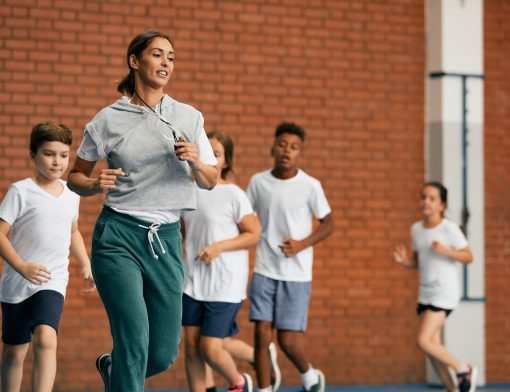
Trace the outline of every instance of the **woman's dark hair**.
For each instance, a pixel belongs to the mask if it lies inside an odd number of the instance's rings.
[[[118,92],[127,95],[133,95],[135,92],[135,80],[134,71],[131,67],[130,60],[131,55],[135,55],[137,58],[141,58],[142,53],[156,37],[167,39],[174,48],[174,43],[170,37],[162,33],[155,31],[147,31],[136,36],[130,43],[127,50],[126,60],[129,68],[129,72],[120,82],[117,87]]]
[[[303,129],[299,126],[297,124],[293,123],[281,122],[276,128],[275,134],[275,138],[277,138],[282,134],[287,133],[296,135],[304,142],[305,137],[305,133]]]
[[[221,169],[221,179],[227,180],[228,175],[233,172],[233,161],[234,147],[233,142],[231,138],[227,133],[218,131],[214,131],[206,134],[209,139],[215,139],[219,141],[222,145],[224,149],[225,163],[226,161],[227,166]]]
[[[422,189],[429,186],[432,187],[436,188],[438,190],[441,202],[447,207],[448,190],[447,189],[443,184],[437,181],[429,181],[424,184]],[[444,212],[440,215],[444,216]]]
[[[62,124],[58,124],[53,121],[48,121],[41,123],[37,124],[32,128],[30,136],[29,147],[30,152],[35,155],[42,143],[48,142],[57,141],[70,146],[72,143],[72,133],[70,129],[66,126]]]

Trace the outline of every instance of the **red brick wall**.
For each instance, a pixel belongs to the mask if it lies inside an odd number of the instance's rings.
[[[102,107],[116,99],[116,81],[127,72],[124,57],[128,42],[137,32],[156,28],[175,37],[176,67],[168,93],[199,108],[206,118],[206,129],[232,132],[236,145],[236,168],[239,184],[245,187],[251,175],[271,166],[269,151],[275,125],[284,119],[297,122],[308,131],[303,169],[321,180],[334,211],[338,229],[331,238],[316,248],[315,275],[307,341],[312,363],[326,372],[329,384],[402,383],[424,382],[424,361],[414,344],[417,322],[413,313],[418,283],[415,273],[395,268],[391,259],[391,250],[396,243],[407,242],[409,226],[418,216],[418,193],[423,179],[424,91],[424,1],[394,0],[386,2],[345,0],[211,1],[189,0],[168,2],[164,0],[111,1],[51,0],[4,0],[0,6],[0,69],[0,192],[4,192],[9,183],[32,174],[27,148],[27,136],[32,125],[49,117],[65,123],[74,129],[77,147],[85,123]],[[82,295],[74,266],[59,337],[59,368],[56,391],[100,390],[100,382],[93,365],[96,355],[110,348],[108,324],[97,294]],[[100,206],[100,196],[82,200],[81,225],[87,244]],[[172,371],[148,381],[148,387],[185,387],[182,355]],[[299,379],[287,360],[282,358],[285,385],[298,385]],[[252,330],[244,308],[240,318],[243,339],[251,340]],[[502,133],[502,121],[494,125]],[[503,151],[503,142],[495,147]]]
[[[486,295],[487,299],[486,316],[486,353],[487,379],[494,382],[510,382],[510,318],[510,284],[510,170],[510,78],[508,72],[510,68],[510,25],[507,17],[510,13],[510,3],[504,0],[491,0],[485,2],[484,16],[485,34],[485,174],[485,194],[486,212],[485,219],[486,241]]]

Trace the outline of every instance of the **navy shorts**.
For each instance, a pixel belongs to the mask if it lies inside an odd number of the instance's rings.
[[[236,318],[242,303],[215,302],[199,301],[183,293],[183,313],[182,324],[184,327],[195,326],[201,327],[201,336],[213,337],[218,338],[223,338],[232,336],[239,332],[239,328],[236,322]]]
[[[311,282],[296,282],[275,280],[255,273],[252,278],[249,291],[250,306],[249,317],[251,321],[271,321],[274,328],[282,330],[305,332],[307,327],[308,312],[311,293]]]
[[[1,303],[2,315],[2,340],[5,344],[14,345],[18,345],[31,342],[34,329],[40,325],[47,325],[53,328],[58,334],[58,328],[63,308],[64,298],[62,294],[53,290],[42,290],[37,292],[22,302],[13,304],[4,302]]]
[[[435,305],[426,304],[428,305],[419,303],[418,302],[417,309],[416,309],[418,316],[426,310],[430,310],[434,312],[439,312],[443,311],[446,313],[446,317],[448,317],[453,310],[454,309],[446,309],[434,306]]]

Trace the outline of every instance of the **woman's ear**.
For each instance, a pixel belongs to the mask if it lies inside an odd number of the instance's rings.
[[[129,64],[132,69],[138,69],[138,61],[137,57],[133,54],[131,54],[129,58]]]

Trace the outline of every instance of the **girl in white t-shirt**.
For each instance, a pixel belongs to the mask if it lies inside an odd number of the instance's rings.
[[[474,258],[464,235],[458,226],[444,217],[444,212],[447,205],[447,190],[440,182],[426,182],[423,187],[420,200],[423,219],[413,224],[411,230],[413,254],[409,256],[404,245],[397,246],[394,251],[394,259],[401,266],[409,268],[418,268],[420,276],[420,287],[417,311],[420,317],[420,322],[417,340],[418,346],[430,359],[432,364],[448,391],[456,391],[456,386],[450,375],[448,366],[456,372],[458,380],[458,387],[460,392],[471,392],[475,390],[476,384],[477,368],[461,362],[442,345],[441,331],[447,317],[459,303],[460,293],[455,262],[471,263]]]
[[[252,380],[248,374],[240,374],[231,355],[224,346],[224,340],[238,332],[236,317],[246,293],[249,265],[248,248],[256,244],[260,233],[260,224],[245,193],[239,187],[228,180],[229,174],[232,170],[233,144],[229,136],[218,131],[208,134],[217,162],[218,173],[217,186],[211,191],[197,189],[197,209],[193,211],[184,211],[182,217],[185,234],[186,269],[185,276],[183,304],[183,323],[185,334],[185,364],[190,391],[205,391],[205,367],[207,363],[226,380],[231,390],[242,391],[252,391]]]

